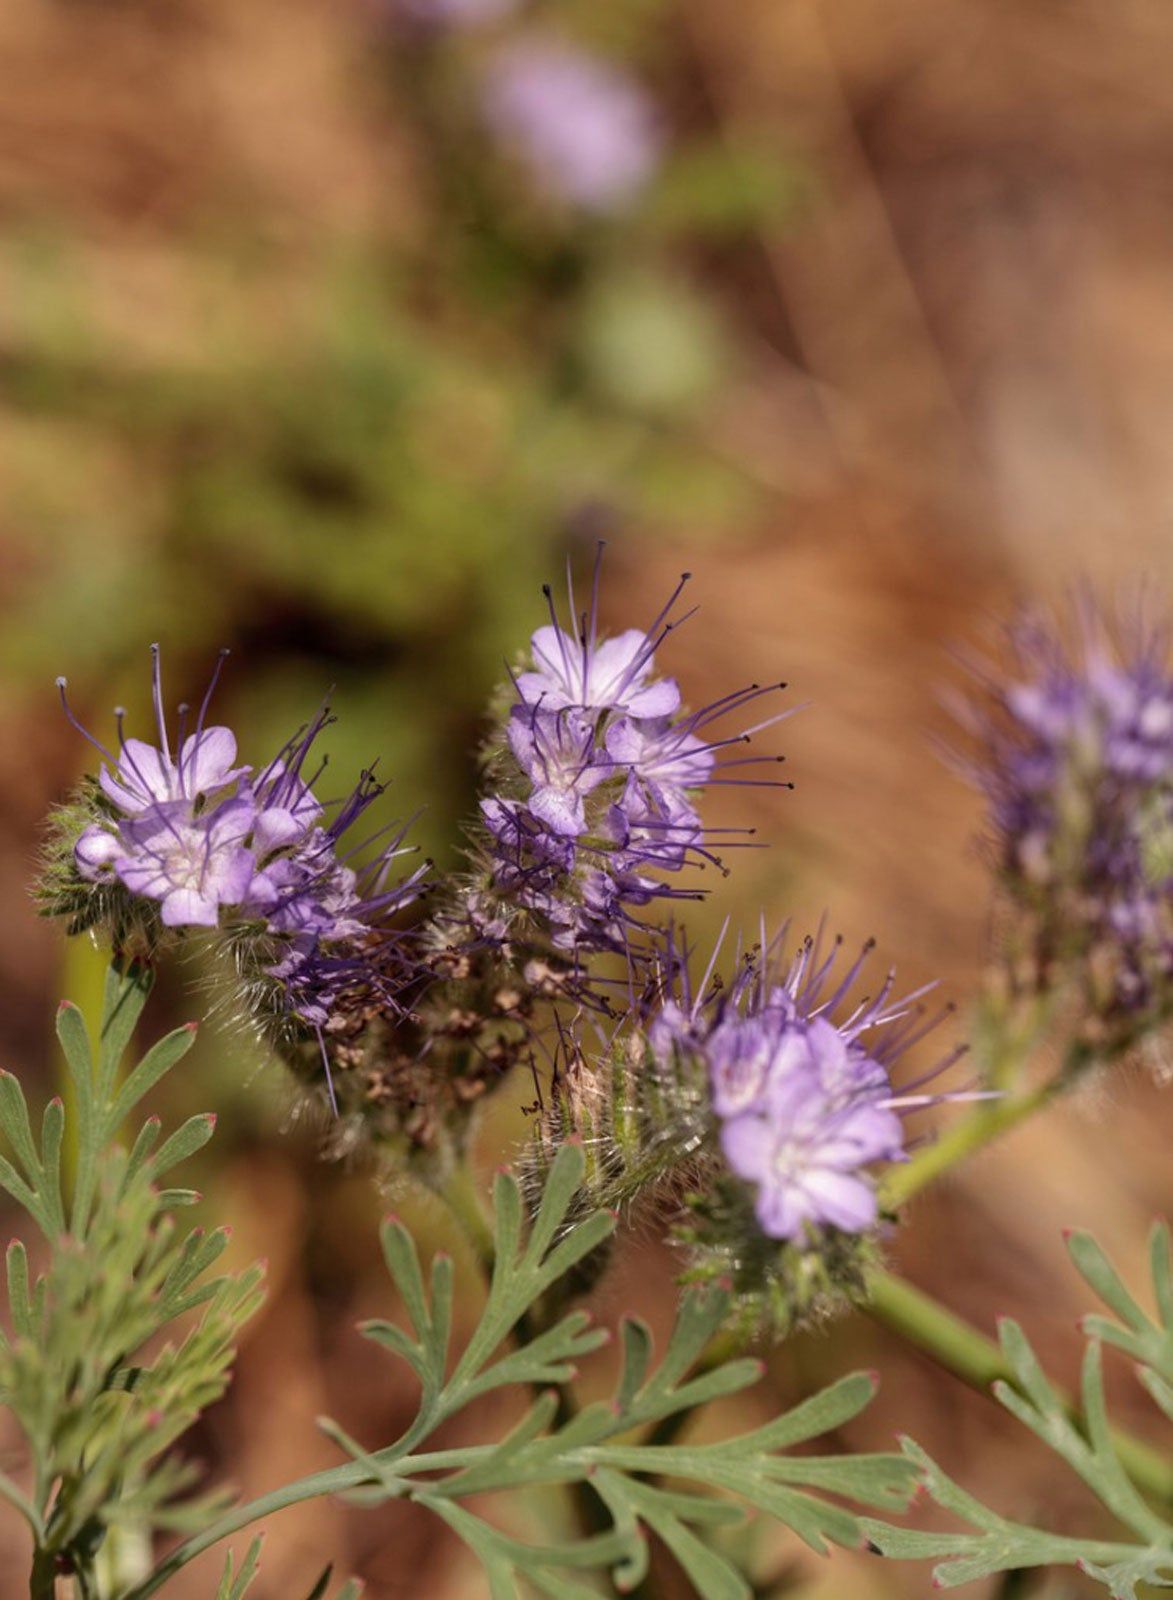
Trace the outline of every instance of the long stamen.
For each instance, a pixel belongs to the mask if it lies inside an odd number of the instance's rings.
[[[207,713],[222,672],[224,664],[230,654],[230,648],[224,647],[218,653],[208,686],[200,706],[195,733],[197,740],[202,733],[206,722]]]
[[[152,693],[160,746],[166,764],[171,765],[171,757],[168,739],[163,701],[161,675],[161,652],[158,642],[151,644],[152,666]]]
[[[64,676],[58,676],[55,681],[64,712],[68,720],[77,732],[115,767],[118,763],[117,758],[92,734],[82,724],[70,707],[66,693],[68,679]]]
[[[560,625],[554,604],[550,585],[546,584],[541,588],[547,604],[557,645],[562,661],[565,682],[569,688],[574,684],[573,667],[566,649],[563,631]]]

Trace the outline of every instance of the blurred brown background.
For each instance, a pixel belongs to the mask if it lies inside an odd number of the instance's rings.
[[[1167,583],[1173,562],[1173,96],[1173,13],[1157,0],[890,0],[595,1],[456,19],[378,0],[9,0],[0,10],[0,589],[3,1057],[22,1077],[52,1079],[49,1019],[60,991],[92,997],[95,961],[35,919],[26,897],[42,816],[87,759],[54,707],[52,675],[66,670],[87,719],[106,730],[114,701],[144,710],[147,641],[162,639],[174,696],[194,691],[221,642],[236,651],[222,710],[260,751],[336,682],[340,770],[380,753],[400,813],[429,805],[417,836],[450,862],[472,794],[471,740],[500,663],[540,620],[539,582],[607,531],[606,613],[616,627],[647,619],[684,566],[703,606],[666,660],[695,703],[750,679],[784,676],[810,708],[780,731],[797,792],[727,799],[725,817],[757,824],[774,848],[742,862],[697,923],[765,910],[809,924],[825,906],[850,939],[874,933],[910,984],[938,975],[963,1008],[983,962],[987,894],[973,841],[979,806],[932,754],[949,651],[1014,602],[1088,574],[1107,591],[1143,571]],[[380,1200],[364,1176],[317,1164],[312,1133],[287,1121],[279,1074],[208,1029],[168,1110],[220,1109],[220,1133],[201,1178],[209,1219],[232,1217],[236,1257],[269,1256],[271,1299],[248,1333],[231,1397],[208,1417],[197,1446],[213,1472],[254,1493],[333,1458],[313,1419],[327,1410],[372,1444],[400,1430],[413,1395],[353,1332],[355,1318],[394,1309],[373,1245]],[[918,1204],[892,1253],[912,1278],[988,1329],[997,1310],[1015,1313],[1065,1380],[1076,1375],[1080,1298],[1059,1229],[1087,1224],[1135,1279],[1146,1221],[1168,1200],[1169,1099],[1143,1063],[1012,1139]],[[604,217],[541,194],[516,151],[481,154],[475,98],[484,62],[532,29],[558,32],[638,81],[658,108],[662,166],[640,196]],[[856,1318],[778,1348],[757,1405],[767,1410],[857,1363],[880,1369],[882,1396],[843,1442],[871,1447],[907,1430],[999,1508],[1065,1525],[1084,1503],[997,1411]],[[365,1577],[373,1600],[478,1595],[476,1571],[435,1527],[401,1507],[366,1515],[323,1502],[271,1524],[259,1600],[300,1596],[327,1557]],[[844,1554],[820,1564],[758,1527],[757,1572],[790,1573],[801,1596],[861,1600],[927,1595],[929,1572]],[[599,1295],[602,1315],[636,1308],[661,1328],[671,1312],[670,1263],[651,1238],[634,1243]],[[20,1533],[0,1518],[0,1597],[24,1592]],[[152,1003],[158,1027],[199,1004],[181,971]],[[486,1169],[520,1129],[504,1105],[485,1132]],[[173,1585],[177,1600],[213,1592],[215,1560]],[[444,1224],[410,1194],[396,1197],[430,1239]],[[1118,1415],[1140,1429],[1149,1418],[1125,1382]],[[1069,1578],[1037,1593],[1083,1594]]]

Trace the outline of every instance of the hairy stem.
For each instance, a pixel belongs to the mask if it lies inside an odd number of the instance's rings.
[[[892,1273],[878,1269],[869,1276],[865,1312],[978,1391],[985,1393],[997,1379],[1017,1387],[1014,1375],[997,1344],[916,1287]],[[1113,1430],[1114,1448],[1123,1468],[1138,1487],[1161,1502],[1173,1504],[1173,1463],[1132,1435]],[[1064,1403],[1072,1420],[1081,1425],[1081,1412],[1073,1400],[1065,1396]]]

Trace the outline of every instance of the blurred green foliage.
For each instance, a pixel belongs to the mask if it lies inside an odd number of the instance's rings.
[[[403,183],[359,226],[324,217],[308,238],[263,204],[249,212],[234,194],[157,228],[51,209],[11,220],[0,246],[0,441],[5,477],[0,658],[12,714],[53,717],[52,677],[66,672],[77,709],[101,738],[113,735],[112,706],[127,704],[132,732],[149,726],[147,644],[162,641],[168,701],[197,700],[218,647],[233,649],[216,712],[239,731],[244,760],[265,760],[332,690],[340,721],[327,736],[337,794],[372,760],[391,786],[371,826],[423,810],[411,837],[444,867],[458,859],[461,820],[474,804],[474,753],[486,696],[543,616],[539,585],[597,539],[722,535],[753,524],[762,491],[714,440],[713,420],[746,364],[743,312],[727,288],[728,252],[756,252],[756,230],[785,220],[802,195],[795,169],[779,153],[728,139],[697,92],[687,48],[664,0],[526,9],[487,28],[413,29],[387,0],[355,14],[354,94],[364,103],[370,139],[395,147]],[[480,100],[484,73],[497,48],[537,27],[631,72],[655,102],[667,142],[659,171],[633,206],[602,217],[552,203],[489,135]],[[80,774],[94,757],[62,724],[61,740]],[[216,1075],[238,1075],[216,1049]]]

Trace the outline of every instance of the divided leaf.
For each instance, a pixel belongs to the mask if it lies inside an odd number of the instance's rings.
[[[1025,1334],[1015,1321],[1004,1321],[1000,1328],[1002,1351],[1016,1382],[995,1384],[994,1393],[1002,1405],[1035,1434],[1083,1480],[1131,1538],[1114,1540],[1060,1536],[1003,1518],[966,1493],[917,1445],[904,1440],[904,1452],[916,1465],[931,1498],[975,1531],[929,1533],[864,1521],[865,1533],[882,1554],[900,1558],[940,1560],[933,1577],[939,1587],[952,1587],[1021,1568],[1075,1566],[1107,1588],[1115,1600],[1138,1600],[1139,1585],[1173,1588],[1173,1524],[1144,1497],[1134,1483],[1108,1420],[1103,1387],[1102,1346],[1106,1343],[1121,1349],[1138,1363],[1138,1378],[1167,1416],[1173,1416],[1173,1282],[1168,1226],[1159,1222],[1149,1238],[1156,1319],[1142,1309],[1094,1239],[1086,1233],[1072,1233],[1067,1246],[1078,1271],[1119,1321],[1096,1314],[1083,1319],[1089,1340],[1081,1374],[1081,1413],[1076,1419],[1046,1377]]]
[[[418,1418],[395,1445],[368,1452],[331,1423],[326,1430],[350,1455],[356,1469],[346,1482],[368,1500],[408,1497],[436,1512],[480,1558],[493,1600],[514,1600],[523,1581],[540,1594],[570,1599],[599,1593],[572,1575],[608,1575],[622,1593],[642,1581],[647,1572],[649,1531],[665,1541],[704,1600],[748,1600],[751,1590],[734,1563],[707,1538],[708,1531],[740,1520],[746,1503],[781,1521],[817,1551],[861,1542],[858,1519],[826,1495],[842,1496],[883,1509],[906,1506],[917,1474],[901,1455],[789,1456],[781,1452],[841,1425],[867,1405],[874,1385],[865,1375],[852,1376],[748,1434],[705,1444],[656,1445],[635,1434],[755,1383],[762,1371],[756,1360],[732,1360],[704,1369],[703,1354],[730,1312],[730,1295],[722,1289],[690,1289],[682,1298],[672,1335],[658,1364],[654,1364],[651,1334],[642,1323],[628,1319],[622,1329],[622,1366],[613,1397],[562,1420],[554,1387],[571,1379],[576,1361],[608,1339],[580,1310],[498,1355],[510,1330],[524,1330],[543,1294],[611,1232],[615,1219],[601,1212],[564,1227],[582,1179],[583,1151],[566,1144],[552,1163],[534,1224],[523,1240],[521,1192],[511,1175],[499,1176],[495,1189],[495,1266],[481,1319],[448,1377],[452,1276],[447,1257],[436,1257],[427,1286],[414,1245],[402,1225],[391,1219],[382,1230],[385,1259],[403,1301],[412,1332],[385,1321],[368,1323],[362,1331],[415,1370],[422,1389]],[[588,1484],[598,1502],[600,1533],[560,1544],[533,1544],[500,1531],[463,1503],[473,1494]],[[420,1455],[419,1447],[442,1423],[489,1390],[520,1385],[543,1390],[508,1436],[493,1444]]]
[[[0,1182],[21,1204],[49,1242],[45,1265],[33,1281],[25,1245],[17,1239],[7,1248],[6,1271],[11,1338],[0,1337],[0,1399],[23,1434],[36,1488],[34,1504],[4,1478],[0,1494],[20,1510],[35,1532],[39,1560],[87,1568],[110,1526],[185,1530],[201,1525],[222,1506],[223,1497],[190,1498],[195,1474],[172,1454],[172,1446],[226,1387],[239,1329],[261,1302],[259,1269],[221,1278],[208,1276],[226,1242],[225,1232],[178,1228],[175,1213],[198,1198],[189,1190],[160,1188],[159,1178],[210,1138],[214,1118],[194,1117],[161,1144],[157,1117],[123,1139],[125,1119],[144,1095],[188,1052],[194,1029],[180,1028],[156,1044],[118,1086],[121,1060],[150,989],[149,973],[115,963],[108,972],[96,1056],[77,1007],[62,1005],[56,1021],[72,1084],[72,1196],[63,1169],[67,1111],[59,1098],[48,1102],[36,1135],[21,1085],[9,1074],[0,1074],[0,1127],[10,1155],[0,1157]],[[226,1574],[224,1593],[235,1600],[249,1580],[251,1554],[235,1579]]]

